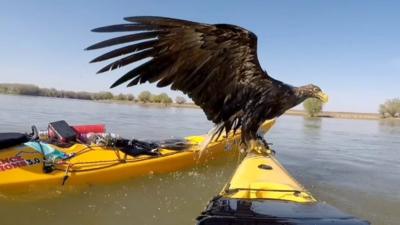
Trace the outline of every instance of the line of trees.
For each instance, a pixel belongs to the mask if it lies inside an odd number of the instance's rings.
[[[138,96],[138,101],[144,103],[156,103],[169,104],[173,103],[173,102],[172,98],[167,95],[166,93],[156,94],[152,94],[151,92],[147,91],[142,91]],[[178,102],[176,102],[179,104],[182,104]]]
[[[0,94],[26,95],[33,96],[40,96],[62,98],[89,100],[111,100],[126,101],[148,103],[155,103],[170,104],[174,101],[166,93],[154,94],[148,91],[144,91],[139,94],[137,98],[131,94],[121,94],[115,95],[110,92],[87,92],[79,91],[79,92],[59,90],[52,88],[41,88],[35,85],[29,84],[0,84]],[[388,100],[379,106],[379,112],[382,118],[400,118],[400,97]],[[307,114],[312,117],[317,116],[323,110],[323,105],[321,101],[315,98],[311,98],[304,101],[303,106]],[[185,104],[187,99],[181,96],[177,96],[175,99],[175,103],[180,104]]]
[[[379,110],[379,112],[382,118],[400,118],[400,98],[393,98],[395,99],[390,99],[380,105]]]
[[[173,103],[173,102],[172,98],[167,95],[166,93],[156,94],[152,94],[151,92],[147,91],[142,91],[138,96],[137,101],[144,103],[159,103],[168,104]],[[185,104],[187,99],[181,96],[177,96],[175,99],[175,103],[180,104]]]
[[[41,88],[35,85],[29,84],[0,84],[0,93],[5,94],[21,95],[38,96],[50,97],[63,98],[77,99],[88,100],[119,100],[134,101],[135,97],[131,94],[124,94],[114,95],[110,92],[96,92],[98,93],[79,91],[80,92],[71,91],[59,90],[52,88]]]
[[[144,91],[139,94],[137,98],[131,94],[121,94],[115,95],[110,92],[85,92],[79,91],[79,92],[59,90],[52,88],[41,88],[35,85],[29,84],[0,84],[0,93],[5,94],[21,95],[38,96],[50,97],[63,98],[78,99],[87,100],[108,100],[127,101],[147,103],[156,103],[169,104],[173,103],[173,99],[165,93],[157,94],[153,94],[148,91]],[[174,101],[178,104],[182,104],[186,103],[186,99],[182,96],[178,96]]]
[[[382,104],[379,107],[379,114],[380,114],[382,118],[400,118],[400,98],[394,98],[386,101]],[[319,113],[322,112],[323,106],[322,102],[320,100],[313,98],[311,98],[304,101],[303,106],[304,109],[309,116],[312,117],[318,116]]]
[[[164,93],[157,95],[152,93],[148,91],[142,91],[138,96],[138,101],[139,101],[143,103],[160,103],[169,104],[173,102],[171,98],[166,94]]]
[[[313,117],[317,116],[320,112],[322,112],[323,107],[323,103],[319,99],[313,98],[309,98],[303,102],[303,107],[306,112],[309,115],[307,116]]]

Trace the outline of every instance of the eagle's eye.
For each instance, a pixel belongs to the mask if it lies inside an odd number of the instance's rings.
[[[313,90],[314,92],[318,92],[319,91],[317,87],[314,87]]]

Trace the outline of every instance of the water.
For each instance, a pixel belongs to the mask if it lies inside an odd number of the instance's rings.
[[[400,123],[396,121],[376,121],[325,119],[309,119],[293,116],[282,116],[267,137],[268,141],[274,143],[273,147],[277,152],[278,157],[288,170],[320,200],[325,201],[345,211],[368,220],[377,225],[397,225],[400,218]],[[0,224],[94,224],[98,225],[117,224],[169,225],[182,224],[194,224],[194,219],[206,205],[208,200],[220,191],[233,172],[236,163],[233,159],[220,160],[204,166],[169,174],[139,178],[110,185],[94,186],[82,189],[57,189],[41,195],[27,198],[4,196],[0,196]],[[205,133],[212,125],[199,109],[163,108],[108,104],[86,101],[0,95],[0,132],[11,131],[27,132],[32,124],[44,129],[48,122],[63,119],[72,124],[105,123],[109,131],[118,133],[126,137],[147,138],[166,138]]]

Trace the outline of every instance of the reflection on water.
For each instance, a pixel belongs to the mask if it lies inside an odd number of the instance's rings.
[[[385,120],[380,120],[379,123],[380,126],[379,127],[382,132],[394,134],[400,134],[400,119],[383,119]]]
[[[311,135],[316,136],[320,134],[321,130],[322,122],[322,118],[314,118],[304,117],[303,120],[303,131],[305,135]]]
[[[299,181],[314,193],[316,197],[348,212],[369,220],[375,224],[397,225],[400,218],[398,211],[400,207],[400,138],[400,126],[398,122],[380,121],[345,120],[326,118],[311,119],[293,116],[282,116],[266,139],[272,143],[279,159]],[[236,165],[236,156],[220,160],[204,166],[169,174],[145,177],[109,185],[95,186],[79,189],[62,187],[32,196],[0,196],[0,208],[1,224],[94,224],[98,225],[115,224],[194,224],[194,219],[206,205],[208,200],[222,189],[223,185],[230,177]],[[97,103],[86,101],[10,96],[0,96],[0,132],[9,131],[27,131],[33,123],[44,129],[48,122],[63,119],[72,124],[105,123],[109,130],[121,134],[126,137],[149,138],[166,138],[205,133],[213,125],[205,119],[202,111],[197,109],[159,108]]]
[[[383,119],[385,120],[381,120],[380,119],[379,124],[383,126],[395,127],[400,128],[400,119]]]
[[[322,118],[318,117],[304,117],[303,120],[303,127],[305,131],[312,130],[320,130],[322,122]]]

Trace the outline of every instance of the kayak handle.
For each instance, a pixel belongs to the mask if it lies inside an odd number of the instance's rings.
[[[291,190],[273,189],[265,189],[247,188],[236,188],[232,189],[228,189],[223,191],[227,194],[230,194],[235,193],[241,191],[260,191],[277,192],[293,192],[293,194],[297,195],[302,193],[306,193],[308,192],[297,190]]]
[[[31,128],[32,129],[31,140],[39,140],[39,133],[37,127],[34,125],[32,125]]]

